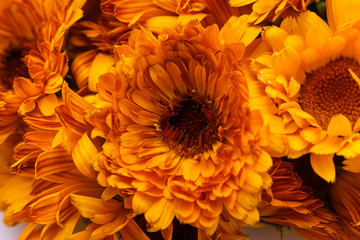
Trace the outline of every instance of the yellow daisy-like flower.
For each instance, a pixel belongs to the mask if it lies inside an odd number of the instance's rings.
[[[250,15],[249,21],[255,23],[253,24],[258,24],[263,23],[269,20],[273,22],[281,16],[289,15],[291,11],[302,12],[307,10],[307,6],[314,0],[271,0],[273,1],[265,0],[230,0],[230,5],[234,7],[239,7],[251,5],[252,7],[252,11]]]
[[[342,156],[346,159],[344,168],[350,171],[360,171],[358,158],[360,151],[359,116],[359,79],[360,71],[358,47],[360,41],[358,24],[355,12],[359,7],[355,1],[347,1],[346,4],[340,1],[327,1],[329,25],[312,12],[305,12],[296,17],[289,17],[284,20],[279,27],[267,27],[263,33],[263,43],[254,52],[252,68],[258,80],[252,81],[250,91],[257,94],[266,93],[263,97],[269,100],[263,106],[255,99],[251,101],[253,105],[263,109],[267,112],[266,120],[270,125],[271,132],[281,133],[287,138],[289,147],[288,156],[295,158],[307,153],[311,153],[311,163],[314,170],[317,174],[329,182],[335,181],[335,166],[333,162],[334,154]],[[346,10],[352,13],[348,15],[343,14]]]
[[[112,71],[101,76],[99,84],[98,106],[103,106],[103,113],[95,113],[89,117],[96,121],[96,134],[106,138],[102,153],[94,164],[95,169],[99,171],[98,181],[106,186],[116,187],[129,196],[125,202],[138,214],[143,214],[153,230],[167,228],[175,216],[182,222],[205,230],[207,234],[213,234],[217,227],[220,215],[224,208],[236,219],[240,219],[249,224],[253,224],[260,219],[256,206],[260,200],[260,192],[272,183],[267,171],[272,163],[271,156],[261,148],[268,143],[268,135],[259,111],[252,111],[249,107],[248,90],[240,62],[244,48],[244,42],[248,43],[257,36],[259,29],[247,29],[247,23],[244,19],[233,17],[220,32],[216,24],[203,29],[199,22],[192,22],[181,28],[164,30],[157,38],[145,29],[134,32],[129,39],[129,44],[117,47],[115,54],[117,61],[116,66]],[[239,35],[233,34],[232,28],[239,25]]]

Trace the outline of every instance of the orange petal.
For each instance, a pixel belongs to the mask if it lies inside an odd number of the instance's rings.
[[[341,149],[342,138],[337,137],[333,136],[326,136],[323,140],[312,147],[311,147],[310,151],[311,153],[320,154],[333,154],[337,152]]]
[[[88,87],[90,91],[97,92],[97,84],[101,75],[107,72],[110,67],[115,63],[115,61],[112,55],[105,54],[101,53],[99,53],[94,59],[91,66],[89,74],[89,78]]]
[[[120,231],[120,233],[124,240],[125,239],[132,239],[151,240],[147,236],[141,229],[136,222],[132,219],[131,219],[126,226],[123,227]]]
[[[316,174],[328,182],[335,182],[335,178],[336,174],[335,167],[333,160],[333,154],[321,155],[316,154],[312,153],[310,157],[310,159],[311,165]]]
[[[90,160],[98,153],[96,148],[87,135],[87,133],[85,133],[78,142],[73,151],[72,154],[73,159],[76,166],[83,175],[93,179],[96,179],[96,175],[95,171],[91,168]]]
[[[326,3],[326,8],[328,20],[330,26],[334,32],[341,26],[345,24],[354,22],[355,20],[359,19],[360,3],[359,1],[352,0],[344,1],[332,0],[328,0]]]
[[[151,78],[156,85],[160,88],[162,92],[166,94],[169,98],[171,98],[175,97],[174,90],[174,85],[169,75],[165,69],[160,65],[158,64],[153,64],[149,69],[149,71]]]
[[[246,47],[247,46],[258,36],[261,31],[261,27],[257,26],[250,25],[248,19],[249,15],[243,15],[239,17],[233,16],[228,19],[228,20],[221,29],[220,32],[220,38],[222,43],[244,43]]]
[[[134,212],[140,214],[146,212],[149,208],[157,199],[141,192],[136,192],[132,200],[132,207]]]
[[[333,136],[350,136],[352,133],[352,129],[350,121],[343,115],[342,114],[338,114],[334,116],[333,116],[330,121],[328,125],[328,130],[327,128],[328,135]]]
[[[37,101],[38,106],[41,112],[44,116],[50,116],[54,114],[55,112],[55,107],[57,106],[58,102],[58,100],[55,94],[51,94],[42,98]]]
[[[343,168],[344,169],[351,172],[360,173],[360,155],[357,156],[353,158],[347,159],[346,158],[343,162],[344,165]]]

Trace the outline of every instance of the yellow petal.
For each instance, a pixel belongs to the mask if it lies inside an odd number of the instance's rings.
[[[157,199],[148,195],[138,191],[139,192],[136,192],[132,200],[132,207],[134,212],[140,214],[146,212],[149,208]]]
[[[160,15],[152,17],[147,19],[146,23],[143,25],[148,29],[149,29],[153,32],[159,33],[160,32],[165,28],[171,28],[177,25],[177,24],[179,20],[177,16],[162,16],[160,13]]]
[[[55,94],[51,94],[42,98],[37,101],[38,106],[41,112],[44,116],[50,116],[54,114],[55,112],[55,108],[58,104],[58,100]]]
[[[97,84],[99,80],[99,78],[102,74],[106,73],[111,66],[114,65],[115,61],[112,55],[105,54],[101,53],[99,53],[94,59],[91,65],[90,71],[89,74],[89,80],[88,87],[90,91],[97,92]]]
[[[265,32],[264,39],[266,42],[270,44],[274,52],[277,52],[283,49],[284,48],[284,44],[286,39],[289,35],[286,31],[278,27],[271,27]]]
[[[234,7],[238,7],[250,4],[259,0],[231,0],[229,1],[231,6]]]
[[[310,152],[317,154],[333,154],[340,150],[341,148],[341,144],[343,140],[341,138],[333,136],[326,136],[326,138],[312,147],[310,150]]]
[[[356,82],[357,82],[358,86],[359,88],[360,86],[360,80],[358,76],[350,69],[348,69],[351,75]]]
[[[360,1],[352,0],[340,1],[342,0],[327,0],[326,4],[326,8],[328,20],[330,26],[334,32],[340,27],[345,24],[354,22],[355,20],[359,19],[360,3]]]
[[[166,69],[170,76],[172,80],[175,84],[176,88],[180,91],[178,92],[186,92],[187,88],[186,84],[184,82],[181,77],[181,72],[177,65],[176,64],[172,62],[168,62],[167,64],[166,62]]]
[[[316,174],[322,178],[326,181],[332,183],[330,182],[335,182],[335,178],[336,174],[335,167],[333,160],[333,154],[320,155],[312,153],[310,157],[310,159],[311,165]]]
[[[174,209],[176,213],[180,216],[184,218],[188,218],[192,214],[195,207],[195,203],[192,201],[187,201],[180,198],[175,198],[174,201]]]
[[[153,64],[149,69],[149,71],[151,78],[158,88],[170,98],[171,98],[175,97],[174,90],[174,85],[169,75],[165,69],[160,65],[158,64]]]
[[[331,118],[330,122],[329,122],[327,131],[329,136],[350,136],[352,133],[352,129],[350,121],[343,115],[341,114],[337,114]]]
[[[212,177],[215,172],[215,166],[212,160],[210,159],[207,160],[203,158],[201,158],[200,161],[200,167],[201,175],[204,177]]]
[[[144,240],[150,240],[150,239],[141,229],[136,222],[132,219],[131,219],[126,226],[123,227],[120,231],[121,237],[124,239],[131,239],[135,240],[139,239]]]
[[[309,144],[303,137],[297,134],[292,134],[287,136],[288,140],[289,138],[289,145],[292,150],[299,151],[305,149]]]
[[[54,174],[73,169],[74,168],[74,164],[72,159],[69,155],[65,150],[60,148],[55,148],[57,149],[52,149],[41,154],[39,156],[36,162],[35,169],[35,175],[37,178],[41,178],[48,175]]]
[[[357,156],[353,158],[347,159],[346,158],[343,162],[344,165],[343,168],[344,169],[351,172],[360,173],[360,155]]]
[[[87,135],[87,133],[85,133],[78,142],[73,151],[72,154],[73,159],[75,164],[78,169],[83,175],[93,179],[96,179],[96,175],[95,170],[92,169],[91,166],[90,162],[93,157],[97,155],[97,153],[98,153],[96,148]]]
[[[228,43],[226,44],[233,43],[240,43],[238,42],[244,43],[245,46],[247,46],[259,35],[261,31],[261,27],[257,26],[252,26],[250,25],[248,20],[249,16],[245,14],[239,17],[233,16],[228,19],[228,20],[221,29],[220,32],[220,37],[221,43]]]

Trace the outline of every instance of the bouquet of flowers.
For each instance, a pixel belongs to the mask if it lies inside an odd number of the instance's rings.
[[[242,227],[260,227],[270,224],[280,229],[291,228],[308,240],[360,239],[360,2],[355,0],[191,0],[1,0],[0,14],[0,207],[4,212],[4,222],[10,226],[24,221],[27,225],[18,239],[117,240],[189,239],[212,240],[249,239]]]

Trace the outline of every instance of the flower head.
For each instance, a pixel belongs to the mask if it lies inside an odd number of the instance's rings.
[[[257,54],[253,67],[259,81],[250,91],[262,91],[269,101],[265,106],[260,107],[269,113],[266,118],[269,123],[272,132],[282,133],[288,140],[289,151],[287,155],[293,159],[307,153],[311,153],[311,163],[314,169],[321,177],[330,182],[335,181],[335,167],[333,160],[334,154],[345,157],[345,168],[354,171],[359,171],[355,159],[359,153],[358,147],[360,135],[357,133],[359,128],[358,100],[359,90],[359,58],[356,49],[359,41],[357,24],[351,24],[350,19],[347,26],[327,25],[320,17],[309,11],[301,13],[296,17],[289,17],[284,20],[279,27],[267,27],[263,34],[264,49],[263,54]],[[349,2],[340,8],[329,6],[328,11],[329,19],[333,17],[340,18],[339,13],[343,8],[352,8],[353,0]],[[254,99],[253,104],[259,106]]]
[[[272,164],[270,156],[262,148],[267,142],[267,136],[260,113],[249,108],[247,85],[239,62],[244,50],[244,43],[221,41],[221,36],[231,35],[218,30],[216,25],[204,28],[197,22],[192,22],[183,27],[164,30],[157,38],[145,29],[133,33],[129,40],[129,44],[120,46],[116,49],[117,67],[101,77],[98,87],[99,91],[97,104],[101,106],[108,115],[105,122],[97,121],[97,134],[107,137],[103,147],[103,152],[93,165],[99,172],[98,181],[106,185],[118,188],[128,197],[127,202],[137,214],[143,213],[153,229],[166,229],[175,216],[183,223],[187,223],[205,230],[209,235],[215,231],[224,206],[233,217],[251,224],[257,222],[259,218],[256,206],[260,199],[260,191],[271,183],[269,176],[266,172]],[[98,113],[90,117],[94,120],[98,119]],[[233,22],[241,20],[234,17]]]
[[[262,201],[259,206],[260,215],[263,222],[276,224],[280,226],[289,226],[300,234],[309,239],[342,239],[347,235],[337,217],[336,213],[330,211],[324,202],[325,198],[318,193],[319,189],[324,187],[319,178],[312,171],[308,160],[304,158],[298,158],[294,164],[291,160],[285,161],[274,157],[274,165],[270,171],[273,181],[272,186],[264,191],[262,197]]]
[[[60,90],[64,77],[68,70],[67,65],[67,55],[62,49],[66,30],[77,20],[81,17],[81,6],[85,2],[81,0],[60,2],[54,1],[15,1],[5,1],[0,10],[0,19],[2,23],[0,27],[0,79],[0,144],[11,134],[14,133],[19,126],[21,116],[33,110],[38,104],[44,115],[51,115],[44,106],[48,104],[52,105],[55,96],[51,95]]]

